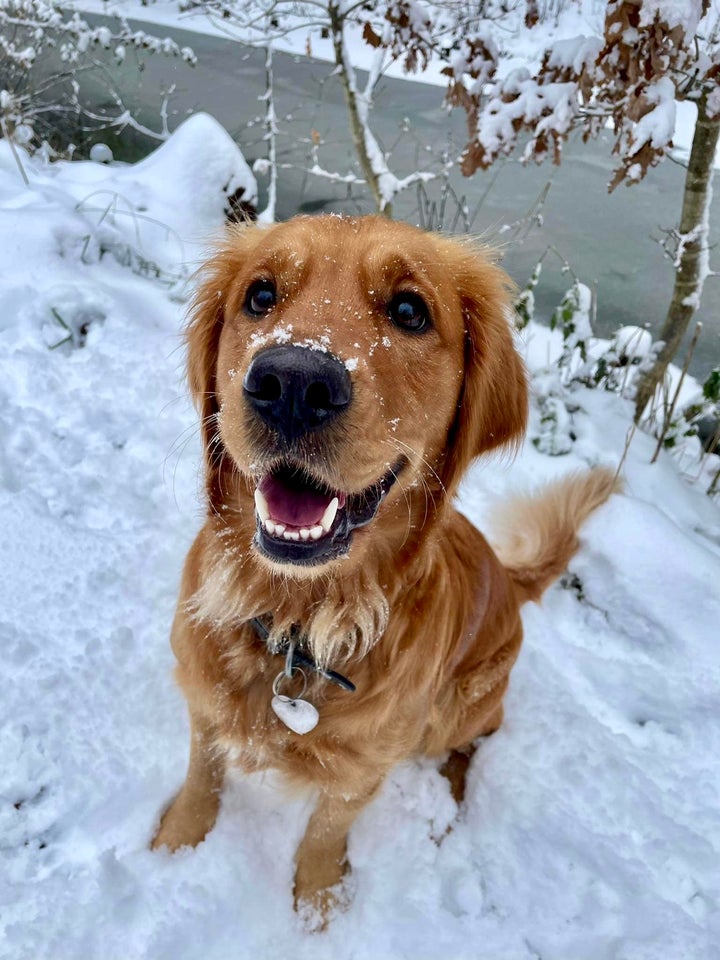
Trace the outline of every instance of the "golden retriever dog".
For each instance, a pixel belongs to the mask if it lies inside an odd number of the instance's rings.
[[[576,548],[579,524],[616,488],[613,473],[602,468],[568,479],[510,508],[499,554],[452,504],[460,479],[476,456],[518,444],[526,428],[527,376],[512,341],[509,279],[479,248],[379,217],[301,217],[273,227],[230,227],[205,267],[189,325],[189,385],[201,417],[208,515],[187,557],[172,635],[179,683],[188,701],[191,723],[189,770],[181,791],[163,815],[153,846],[173,849],[201,842],[216,821],[226,765],[235,764],[250,772],[275,767],[290,784],[311,787],[318,799],[296,856],[295,907],[309,906],[322,926],[342,896],[348,830],[396,764],[420,754],[438,758],[459,803],[473,742],[501,725],[504,693],[522,642],[520,606],[536,599],[563,570]]]

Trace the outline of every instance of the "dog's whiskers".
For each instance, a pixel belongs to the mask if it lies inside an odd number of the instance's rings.
[[[167,462],[174,453],[182,446],[183,450],[187,443],[195,435],[199,433],[201,428],[201,423],[195,422],[182,430],[175,438],[172,442],[163,462],[163,468],[166,466]]]
[[[432,475],[437,481],[443,494],[447,496],[447,491],[442,480],[430,462],[415,449],[404,441],[396,437],[390,438],[390,442],[403,447],[425,465]]]
[[[219,479],[222,484],[223,470],[223,466],[227,455],[227,451],[220,435],[219,429],[217,429],[208,440],[208,448],[209,458],[212,463],[217,457],[217,448],[219,448],[220,454],[219,459],[216,460],[215,467]],[[228,521],[227,517],[222,516],[211,498],[211,507],[215,515],[226,525]],[[217,414],[213,414],[203,420],[203,423],[209,423],[213,419],[217,425]],[[237,469],[233,460],[231,458],[231,478],[233,471]],[[224,496],[228,496],[228,491],[221,488],[221,492]]]
[[[428,500],[432,501],[433,509],[437,507],[433,493],[425,477],[421,473],[418,478],[422,485],[425,507],[422,526],[426,524],[429,513],[429,504]],[[394,447],[400,453],[404,453],[393,437],[385,442]],[[410,521],[409,519],[408,530],[403,545],[408,539],[410,532]],[[402,483],[398,480],[399,485],[405,494],[405,488]],[[406,449],[412,449],[405,444]],[[408,501],[408,497],[406,493],[406,502]],[[424,460],[420,456],[419,460]]]
[[[447,493],[437,473],[428,461],[408,444],[396,438],[390,438],[387,442],[395,447],[401,454],[403,452],[400,446],[401,445],[430,470],[431,474],[438,480],[443,494]],[[422,485],[425,498],[425,512],[423,520],[423,525],[427,522],[429,507],[428,498],[432,503],[433,509],[437,512],[437,503],[435,499],[435,494],[424,474],[420,473],[419,478]]]
[[[173,496],[176,506],[178,506],[176,490],[176,479],[178,467],[189,444],[214,417],[216,415],[212,414],[199,421],[192,424],[183,429],[180,433],[173,441],[168,452],[163,461],[162,472],[163,482],[165,481],[167,464],[171,457],[176,456],[173,469],[172,484]],[[198,470],[198,480],[200,479]]]
[[[163,484],[166,479],[166,471],[170,458],[176,455],[172,477],[172,483],[173,495],[176,505],[178,504],[175,485],[177,470],[180,462],[188,445],[195,437],[199,433],[200,427],[198,424],[193,424],[183,430],[173,442],[170,449],[163,460],[162,471]],[[184,433],[188,436],[183,437]]]
[[[200,420],[189,425],[182,430],[173,441],[167,454],[163,462],[163,470],[172,455],[177,452],[178,447],[182,444],[181,457],[184,450],[190,440],[203,429],[205,425],[209,423],[215,418],[215,414],[213,413]],[[186,433],[189,436],[185,437]]]

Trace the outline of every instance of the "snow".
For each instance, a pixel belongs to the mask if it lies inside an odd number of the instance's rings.
[[[671,140],[675,126],[675,86],[669,77],[662,77],[648,86],[646,97],[648,102],[655,105],[650,111],[640,118],[633,128],[632,135],[633,153],[637,152],[649,141],[653,147],[660,148]]]
[[[671,29],[680,26],[686,35],[692,35],[696,33],[703,16],[703,0],[644,0],[640,14],[641,25],[652,24],[656,19],[661,23],[665,24]],[[707,18],[708,28],[717,16],[717,11],[710,11]]]
[[[602,48],[602,42],[599,37],[586,37],[582,35],[561,39],[555,42],[551,48],[548,60],[548,66],[552,68],[563,68],[571,70],[574,74],[580,74],[585,67],[593,64]]]
[[[498,94],[488,100],[487,106],[479,115],[476,130],[476,137],[490,156],[509,152],[514,141],[514,133],[521,118],[526,117],[536,122],[537,137],[544,134],[552,135],[554,131],[565,132],[570,129],[577,112],[577,101],[575,85],[571,83],[549,83],[539,86],[529,76],[527,70],[519,68],[506,77]],[[526,146],[525,157],[532,157],[536,136]]]
[[[630,360],[634,358],[642,359],[648,356],[652,345],[652,338],[649,331],[637,326],[626,326],[618,329],[615,333],[613,338],[618,354],[624,356]]]
[[[353,902],[323,935],[308,934],[292,910],[293,855],[311,808],[307,797],[287,797],[272,775],[234,780],[225,788],[218,824],[201,846],[172,856],[147,849],[161,812],[183,780],[188,742],[185,706],[173,682],[168,635],[183,557],[201,520],[199,435],[182,380],[181,333],[189,252],[220,226],[227,178],[246,176],[235,147],[206,119],[197,120],[136,166],[60,163],[49,167],[23,154],[26,188],[5,141],[0,142],[0,506],[2,681],[0,764],[0,956],[13,960],[135,960],[223,960],[237,958],[524,960],[712,960],[720,938],[720,735],[717,627],[720,617],[720,512],[665,454],[651,467],[654,440],[635,432],[624,466],[627,488],[589,521],[569,572],[540,605],[525,608],[526,641],[511,681],[504,727],[481,745],[471,768],[466,809],[458,813],[435,764],[422,759],[399,767],[350,833]],[[617,463],[626,448],[631,405],[610,392],[578,389],[570,416],[576,438],[565,457],[545,457],[528,441],[513,464],[494,457],[474,469],[462,488],[461,506],[485,531],[492,528],[493,503],[543,480],[593,462]],[[532,322],[524,333],[527,361],[537,376],[562,347],[560,336]],[[642,336],[626,330],[617,341],[628,346]],[[538,430],[539,407],[533,404],[530,437]],[[109,194],[124,198],[109,209]]]

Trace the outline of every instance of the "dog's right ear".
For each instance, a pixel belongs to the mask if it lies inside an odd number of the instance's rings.
[[[441,474],[445,489],[452,495],[473,459],[491,450],[518,446],[525,432],[528,413],[528,391],[525,367],[515,347],[512,329],[512,284],[509,277],[479,249],[454,243],[447,254],[461,303],[465,342],[464,377],[456,416],[448,435],[448,453]]]
[[[259,228],[238,225],[228,227],[225,234],[199,272],[199,285],[191,302],[185,338],[187,345],[187,375],[190,392],[199,415],[205,462],[206,488],[212,505],[217,507],[220,493],[219,472],[223,451],[218,431],[217,416],[219,408],[216,393],[216,371],[219,341],[225,319],[226,304],[233,282],[239,274],[258,238]]]

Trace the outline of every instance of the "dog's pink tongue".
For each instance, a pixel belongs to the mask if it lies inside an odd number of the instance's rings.
[[[282,479],[268,474],[261,482],[259,488],[267,503],[271,519],[291,526],[308,528],[319,523],[330,501],[332,496],[309,488],[297,489],[290,486]]]

